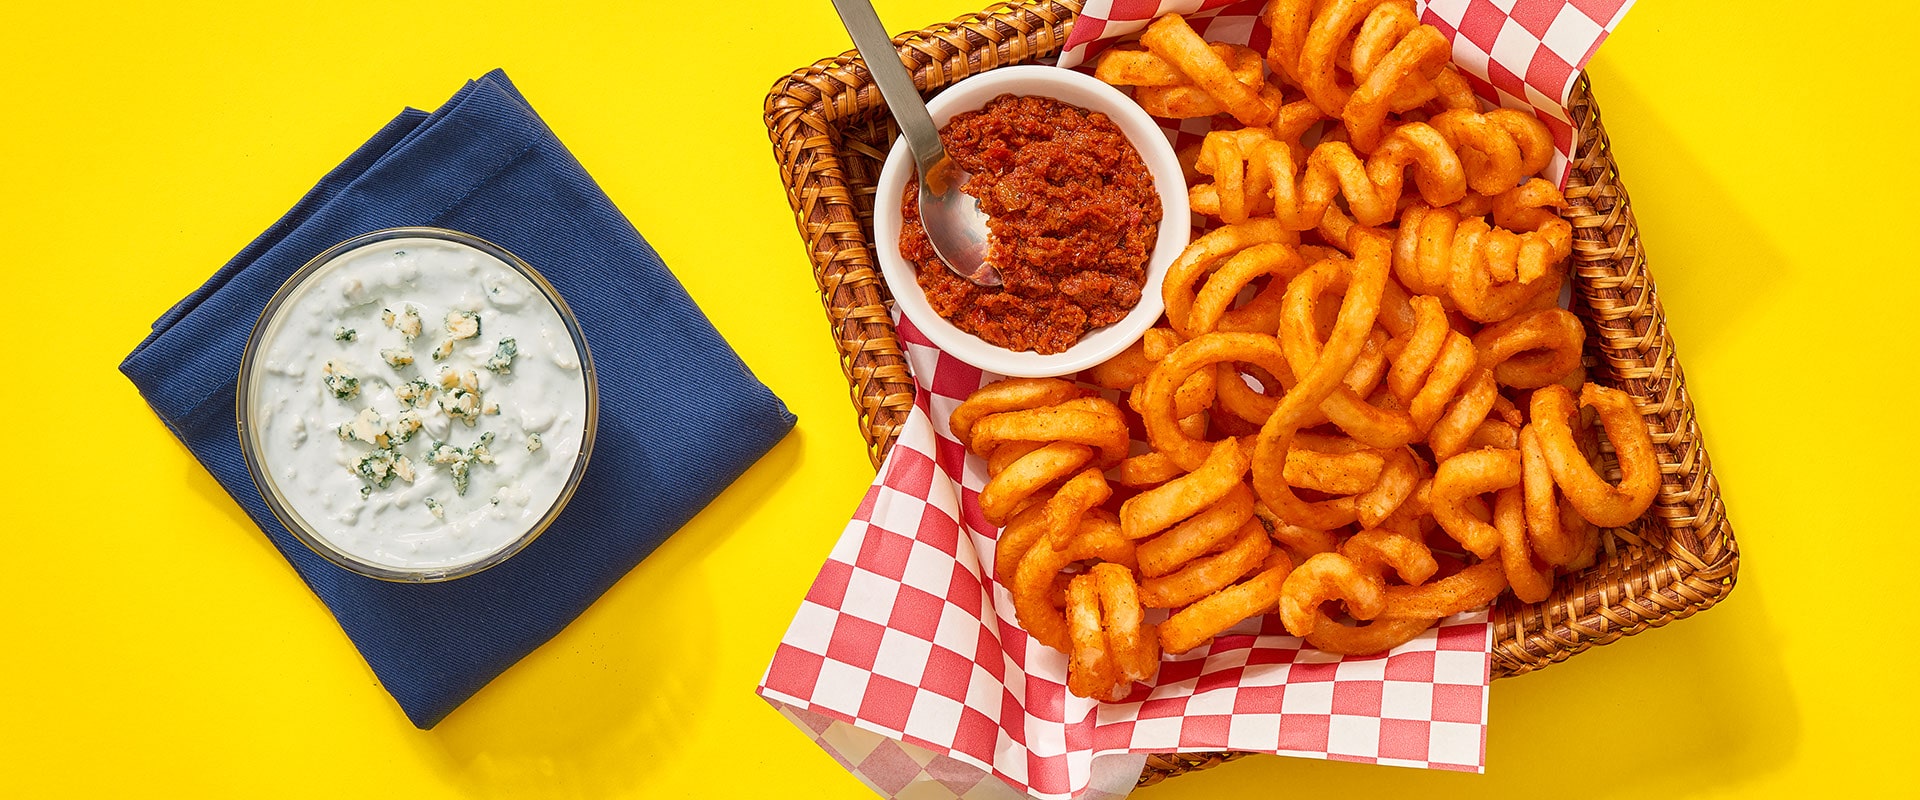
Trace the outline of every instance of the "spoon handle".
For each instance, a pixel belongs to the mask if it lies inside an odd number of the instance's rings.
[[[944,148],[923,100],[893,45],[869,0],[831,0],[908,144],[923,175],[945,158]]]

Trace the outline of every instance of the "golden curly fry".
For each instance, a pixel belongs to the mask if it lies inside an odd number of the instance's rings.
[[[1575,415],[1572,394],[1564,387],[1556,385],[1539,388],[1533,393],[1530,416],[1555,481],[1570,504],[1587,520],[1601,526],[1622,526],[1633,522],[1651,506],[1661,487],[1661,472],[1648,427],[1631,397],[1622,392],[1588,383],[1581,389],[1580,404],[1596,409],[1607,437],[1612,444],[1623,476],[1618,485],[1609,484],[1597,474],[1575,444],[1568,421]]]
[[[1318,623],[1320,605],[1331,600],[1341,600],[1350,615],[1361,620],[1371,619],[1381,613],[1386,603],[1385,588],[1379,577],[1358,566],[1347,556],[1336,553],[1323,553],[1311,557],[1287,576],[1280,600],[1280,617],[1288,632],[1303,637],[1310,635]]]
[[[1074,472],[1093,459],[1093,448],[1071,442],[1061,441],[1046,444],[1031,450],[1003,469],[989,471],[994,474],[981,492],[979,504],[984,516],[993,524],[1004,525],[1022,504],[1040,490]]]
[[[1493,369],[1499,383],[1516,388],[1531,389],[1557,383],[1579,368],[1585,340],[1585,330],[1578,318],[1564,309],[1553,307],[1519,314],[1483,329],[1472,337],[1482,365]]]
[[[1428,445],[1435,459],[1443,461],[1470,448],[1471,440],[1485,422],[1499,399],[1499,386],[1494,376],[1494,371],[1485,367],[1483,363],[1428,433]]]
[[[1104,465],[1116,464],[1127,456],[1129,437],[1124,418],[1113,404],[1101,398],[1091,398],[1110,410],[1059,405],[1003,412],[987,416],[973,425],[971,446],[975,453],[988,453],[1006,442],[1073,442],[1093,447],[1101,454],[1100,463]]]
[[[1386,449],[1385,462],[1379,478],[1372,488],[1354,498],[1357,521],[1365,528],[1377,527],[1395,513],[1414,493],[1423,475],[1423,463],[1407,446]]]
[[[1512,109],[1499,109],[1483,114],[1467,109],[1453,109],[1434,116],[1428,121],[1456,150],[1466,171],[1468,184],[1481,195],[1495,196],[1514,188],[1546,167],[1554,152],[1552,137],[1545,124],[1535,117]]]
[[[1268,611],[1279,599],[1282,586],[1291,569],[1291,563],[1284,554],[1272,556],[1263,570],[1248,580],[1222,589],[1175,612],[1159,626],[1160,642],[1163,651],[1177,655],[1188,652],[1242,621]]]
[[[1260,214],[1271,214],[1290,230],[1310,230],[1319,226],[1336,198],[1344,198],[1355,219],[1364,225],[1378,225],[1393,221],[1409,168],[1424,200],[1433,205],[1448,205],[1465,197],[1466,183],[1462,163],[1447,140],[1433,127],[1417,122],[1396,126],[1364,161],[1347,142],[1324,141],[1312,149],[1301,164],[1298,145],[1275,139],[1261,130],[1218,131],[1207,134],[1195,170],[1214,178],[1213,183],[1197,185],[1189,192],[1193,210],[1237,224]]]
[[[1578,561],[1591,550],[1594,528],[1582,518],[1575,527],[1564,524],[1565,518],[1549,466],[1537,432],[1531,424],[1519,430],[1518,447],[1523,457],[1523,481],[1525,508],[1531,550],[1547,563],[1560,567],[1569,567]]]
[[[1342,543],[1338,551],[1361,568],[1382,576],[1388,568],[1393,570],[1401,580],[1410,585],[1421,585],[1438,571],[1439,566],[1431,551],[1420,537],[1403,532],[1384,529],[1366,529],[1355,534]]]
[[[1121,505],[1120,516],[1122,532],[1129,539],[1142,539],[1159,533],[1179,522],[1219,502],[1236,489],[1250,464],[1238,442],[1226,440],[1214,444],[1208,457],[1194,471],[1136,495]]]
[[[1392,586],[1385,590],[1385,606],[1378,616],[1382,620],[1413,619],[1431,621],[1487,606],[1508,586],[1501,562],[1494,560],[1472,565],[1452,575],[1417,586]]]
[[[1086,514],[1109,498],[1112,493],[1103,473],[1096,469],[1089,468],[1076,474],[1064,482],[1045,503],[1043,510],[1044,540],[1049,541],[1058,549],[1068,545],[1068,534],[1077,529]]]
[[[1069,653],[1068,689],[1073,695],[1116,702],[1121,696],[1120,687],[1122,683],[1107,634],[1102,627],[1101,610],[1095,578],[1092,574],[1081,574],[1071,578],[1066,591],[1064,617],[1067,623],[1071,647]]]
[[[1272,336],[1247,333],[1214,332],[1196,337],[1177,348],[1158,363],[1143,386],[1140,412],[1149,444],[1185,469],[1197,469],[1213,451],[1214,444],[1181,430],[1175,416],[1174,393],[1194,372],[1217,364],[1237,362],[1254,364],[1271,372],[1286,371],[1286,361],[1279,344]]]
[[[1551,595],[1554,575],[1552,565],[1541,563],[1536,557],[1529,540],[1523,489],[1518,486],[1500,490],[1496,494],[1493,509],[1494,524],[1501,538],[1500,562],[1515,597],[1525,603],[1541,602]]]
[[[1145,606],[1155,608],[1178,608],[1215,592],[1259,567],[1272,551],[1272,542],[1268,539],[1264,526],[1249,518],[1236,533],[1229,547],[1218,553],[1193,560],[1172,573],[1146,579],[1141,582],[1141,601]]]
[[[957,407],[949,417],[949,426],[957,440],[964,445],[971,445],[973,426],[981,419],[992,414],[1043,407],[1086,396],[1087,391],[1067,381],[1054,378],[1012,379],[999,381],[980,388]],[[987,450],[974,450],[978,453]]]
[[[1431,504],[1434,518],[1444,531],[1469,552],[1483,559],[1494,557],[1501,545],[1500,534],[1489,521],[1473,514],[1468,502],[1484,494],[1519,485],[1521,481],[1521,456],[1516,450],[1483,449],[1459,454],[1439,464],[1433,479]]]
[[[1136,548],[1141,575],[1147,578],[1155,578],[1173,573],[1193,560],[1230,542],[1246,523],[1253,518],[1255,501],[1251,490],[1243,483],[1236,483],[1232,490],[1211,506],[1165,531],[1138,543]]]
[[[1043,538],[1027,549],[1021,559],[1009,588],[1015,603],[1016,617],[1023,629],[1044,645],[1066,653],[1070,645],[1067,620],[1052,601],[1055,578],[1073,562],[1094,559],[1121,564],[1132,570],[1137,564],[1132,543],[1120,535],[1117,521],[1103,511],[1087,514],[1077,530],[1071,534],[1065,548],[1061,548]]]
[[[1281,333],[1282,345],[1300,382],[1290,389],[1258,435],[1253,462],[1253,486],[1264,503],[1287,522],[1326,531],[1350,523],[1356,515],[1350,498],[1310,503],[1299,498],[1284,479],[1284,463],[1296,433],[1318,406],[1342,387],[1340,381],[1358,357],[1378,312],[1388,268],[1385,242],[1370,236],[1360,243],[1360,254],[1355,261],[1323,261],[1312,266],[1290,285]],[[1332,335],[1324,346],[1319,346],[1312,308],[1322,291],[1344,287],[1346,291]]]
[[[1285,244],[1269,243],[1254,245],[1232,256],[1218,269],[1208,275],[1184,313],[1182,322],[1176,324],[1176,330],[1188,338],[1217,329],[1233,331],[1266,332],[1277,328],[1281,311],[1280,307],[1288,281],[1306,268],[1296,248]],[[1257,279],[1269,278],[1267,286],[1239,309],[1231,308],[1233,304]]]
[[[1435,620],[1421,619],[1376,619],[1365,625],[1348,625],[1331,619],[1321,612],[1312,632],[1304,637],[1309,645],[1324,652],[1341,655],[1365,655],[1386,651],[1412,640],[1433,626]]]
[[[1565,200],[1551,184],[1535,179],[1492,197],[1469,195],[1469,200],[1448,209],[1440,204],[1416,203],[1403,211],[1395,245],[1395,273],[1400,282],[1416,293],[1439,295],[1458,305],[1478,322],[1497,322],[1534,303],[1549,308],[1558,290],[1557,269],[1571,252],[1571,226],[1549,209],[1565,207]],[[1475,217],[1493,211],[1495,226]]]
[[[1261,95],[1260,88],[1264,82],[1254,86],[1241,82],[1222,58],[1177,14],[1167,14],[1152,22],[1140,37],[1140,42],[1156,55],[1175,67],[1242,124],[1250,126],[1263,126],[1273,119],[1277,106]]]
[[[1188,318],[1195,300],[1196,288],[1202,277],[1214,268],[1215,262],[1260,244],[1294,244],[1298,242],[1298,233],[1287,229],[1274,220],[1262,219],[1239,225],[1229,225],[1210,232],[1194,240],[1169,267],[1162,285],[1162,294],[1167,316],[1175,330],[1190,338],[1198,334],[1189,324]]]
[[[1093,565],[1088,572],[1071,578],[1066,591],[1065,610],[1071,644],[1068,687],[1075,695],[1114,701],[1125,695],[1131,682],[1148,680],[1156,673],[1160,655],[1156,628],[1145,622],[1132,571],[1118,564],[1102,563]]]

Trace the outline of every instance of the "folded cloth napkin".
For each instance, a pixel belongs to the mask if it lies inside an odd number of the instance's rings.
[[[153,332],[120,365],[155,411],[262,529],[336,618],[414,725],[429,729],[501,672],[554,635],[781,439],[797,420],[742,363],[654,252],[499,70],[469,84],[433,115],[408,108],[331,172],[288,213],[155,324]],[[589,468],[566,510],[542,536],[508,562],[480,574],[440,584],[408,585],[369,579],[334,566],[302,546],[275,518],[248,477],[235,427],[235,391],[239,362],[251,327],[273,293],[302,264],[336,242],[379,228],[418,225],[458,229],[500,244],[542,271],[575,311],[595,360],[600,389],[599,428]]]

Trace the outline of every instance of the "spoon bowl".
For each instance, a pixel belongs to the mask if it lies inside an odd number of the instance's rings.
[[[930,168],[922,168],[919,173],[918,210],[929,241],[935,252],[952,272],[982,287],[1001,287],[1005,281],[999,271],[989,260],[992,238],[988,223],[989,217],[980,207],[977,199],[961,190],[972,176],[943,152],[941,160]]]
[[[938,131],[916,86],[900,61],[869,0],[831,0],[898,125],[902,139],[910,145],[921,177],[918,210],[934,251],[952,272],[982,287],[997,287],[1004,284],[998,269],[987,260],[992,245],[987,215],[979,208],[977,199],[962,191],[970,175],[947,156]]]

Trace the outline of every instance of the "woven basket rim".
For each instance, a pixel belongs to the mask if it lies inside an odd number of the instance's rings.
[[[1539,604],[1520,604],[1509,596],[1495,608],[1493,678],[1540,670],[1584,651],[1712,608],[1731,591],[1738,573],[1738,552],[1651,276],[1647,273],[1638,231],[1588,80],[1583,73],[1575,84],[1569,109],[1578,135],[1566,189],[1576,239],[1572,260],[1575,310],[1589,327],[1589,367],[1594,377],[1631,393],[1654,431],[1665,483],[1655,507],[1632,531],[1616,531],[1602,565],[1561,581],[1553,597]],[[869,455],[877,468],[911,409],[915,387],[887,309],[891,301],[871,251],[870,216],[863,225],[859,201],[873,189],[859,180],[857,159],[884,160],[884,148],[847,131],[884,107],[856,54],[848,51],[776,79],[766,99],[765,120],[797,224],[808,253]],[[1046,57],[1060,49],[1080,5],[1072,0],[1019,0],[900,35],[893,40],[922,91],[933,91],[975,72]],[[1141,785],[1235,759],[1240,753],[1194,753],[1151,756]],[[880,120],[889,141],[891,123]]]

